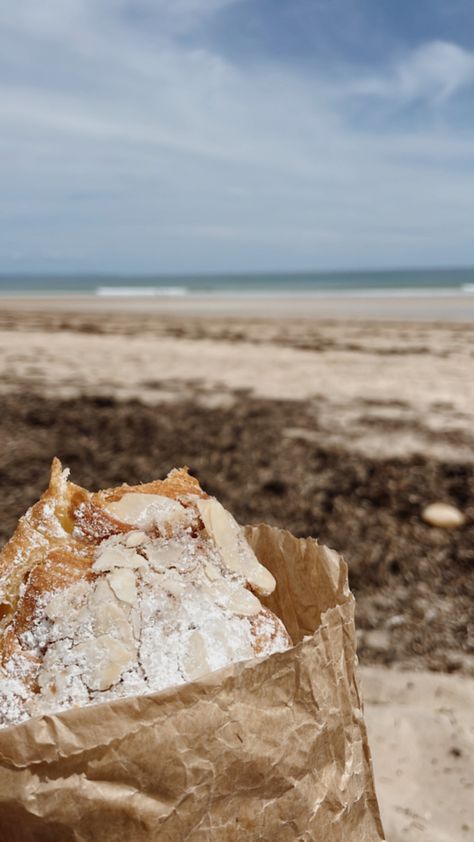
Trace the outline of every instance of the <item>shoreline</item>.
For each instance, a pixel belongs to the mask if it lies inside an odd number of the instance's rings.
[[[143,295],[49,294],[0,294],[0,310],[6,309],[17,312],[73,312],[87,314],[128,313],[162,316],[176,316],[216,318],[238,317],[243,318],[326,320],[358,320],[429,322],[469,322],[474,320],[474,293],[435,290],[428,293],[412,290],[401,290],[396,293],[385,291],[322,292],[286,294],[232,293],[195,293],[175,295]]]

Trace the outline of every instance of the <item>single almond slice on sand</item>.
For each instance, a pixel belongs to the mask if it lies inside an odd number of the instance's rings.
[[[269,595],[274,591],[276,584],[274,577],[258,560],[242,534],[239,526],[230,513],[215,499],[199,499],[196,504],[207,532],[215,544],[227,568],[233,572],[240,574],[258,594],[265,596]]]
[[[457,508],[449,504],[439,502],[428,505],[422,512],[422,517],[425,522],[432,526],[445,529],[455,529],[463,526],[466,519],[464,514]]]

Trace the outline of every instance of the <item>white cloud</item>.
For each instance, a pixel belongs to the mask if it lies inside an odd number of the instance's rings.
[[[448,98],[464,87],[474,83],[474,54],[451,42],[433,41],[419,47],[401,61],[388,73],[356,80],[351,87],[352,92],[364,95],[372,95],[407,101],[421,98],[432,99],[439,102]]]
[[[114,28],[117,21],[126,20],[130,23],[135,18],[139,21],[144,19],[148,22],[155,21],[159,28],[166,32],[189,30],[210,16],[244,0],[131,0],[63,0],[22,0],[18,3],[12,3],[8,0],[0,0],[0,20],[10,30],[14,29],[28,31],[37,37],[43,35],[49,37],[61,33],[72,32],[75,28],[90,26],[92,35],[92,24],[101,22]]]
[[[180,29],[188,29],[208,16],[220,11],[229,6],[242,2],[242,0],[171,0],[141,0],[142,4],[146,6],[150,13],[176,26]]]
[[[73,267],[150,271],[302,267],[448,261],[456,262],[472,252],[470,222],[474,214],[474,192],[469,184],[474,168],[471,139],[429,124],[422,132],[405,129],[383,136],[348,122],[345,103],[329,78],[299,75],[261,60],[258,67],[239,66],[209,49],[186,46],[175,33],[185,25],[166,15],[165,5],[185,21],[203,19],[229,0],[181,0],[174,4],[148,0],[161,26],[131,27],[124,17],[125,6],[108,0],[24,0],[10,16],[5,0],[0,0],[0,18],[10,21],[0,37],[3,85],[0,89],[0,260],[27,269],[43,269],[55,261]],[[394,71],[372,81],[372,93],[414,98],[425,92],[441,99],[461,88],[469,78],[469,54],[453,45],[425,45]]]

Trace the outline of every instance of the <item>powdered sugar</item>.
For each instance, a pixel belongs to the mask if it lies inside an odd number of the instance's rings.
[[[139,529],[110,536],[98,545],[92,569],[96,574],[59,590],[43,594],[38,601],[32,623],[19,637],[20,652],[11,657],[0,672],[0,725],[14,724],[31,716],[118,698],[157,691],[192,680],[231,663],[284,650],[290,645],[286,630],[276,617],[262,608],[257,598],[245,587],[246,579],[240,572],[229,570],[215,542],[205,531],[198,532],[189,524],[198,517],[196,510],[189,512],[189,501],[180,516],[176,505],[163,507],[172,514],[173,526],[171,537],[156,536],[156,531],[145,532],[143,515],[139,513]],[[156,497],[153,501],[153,525],[159,520]],[[164,510],[160,523],[167,518]]]

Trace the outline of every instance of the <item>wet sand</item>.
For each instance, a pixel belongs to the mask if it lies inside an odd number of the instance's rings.
[[[378,320],[464,322],[474,319],[474,294],[465,292],[454,293],[440,290],[429,296],[412,291],[395,295],[385,291],[378,294],[351,293],[343,292],[337,294],[319,293],[311,295],[299,294],[290,296],[242,295],[195,294],[182,296],[98,296],[92,295],[2,296],[1,302],[17,311],[109,313],[152,313],[158,316],[183,316],[267,318],[340,319],[374,319]]]

